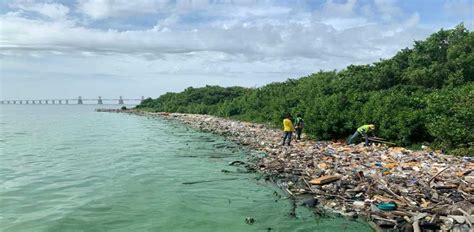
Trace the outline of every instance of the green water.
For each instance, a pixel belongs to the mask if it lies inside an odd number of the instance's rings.
[[[308,208],[297,207],[297,219],[290,217],[291,203],[287,200],[278,198],[274,192],[279,190],[272,185],[256,179],[257,174],[233,173],[222,173],[222,169],[236,172],[236,167],[227,166],[229,161],[244,159],[248,152],[237,148],[228,148],[236,145],[217,136],[192,130],[179,124],[155,118],[149,118],[132,115],[94,112],[95,106],[59,105],[2,105],[0,115],[1,130],[0,145],[0,231],[269,231],[325,231],[371,231],[365,224],[338,218],[316,218]],[[216,181],[187,185],[181,183],[211,179]],[[245,217],[254,217],[255,223],[251,225],[245,223]]]

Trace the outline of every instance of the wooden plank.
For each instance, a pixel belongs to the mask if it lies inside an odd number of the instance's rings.
[[[328,176],[324,176],[314,179],[312,179],[309,183],[317,185],[322,185],[327,184],[338,180],[342,177],[335,175],[330,175]]]

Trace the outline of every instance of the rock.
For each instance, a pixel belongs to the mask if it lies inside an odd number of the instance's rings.
[[[255,221],[255,219],[251,217],[247,217],[246,219],[245,217],[245,222],[250,225],[254,223]]]
[[[316,207],[319,202],[318,203],[318,199],[314,198],[312,198],[310,199],[305,201],[300,205],[305,206],[311,208],[312,208]]]

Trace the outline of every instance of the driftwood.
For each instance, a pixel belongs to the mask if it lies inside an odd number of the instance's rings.
[[[401,201],[405,203],[409,206],[411,205],[409,201],[408,201],[404,198],[401,196],[400,196],[391,190],[386,183],[382,181],[377,178],[374,178],[375,181],[383,186],[387,192]]]
[[[284,189],[291,197],[295,198],[294,194],[287,188],[284,188]]]
[[[311,186],[306,179],[302,178],[301,178],[305,183],[310,191],[313,193],[317,193],[311,188]]]
[[[449,168],[449,166],[443,169],[437,173],[429,180],[428,184],[430,184],[436,177]]]
[[[329,176],[324,176],[314,179],[308,182],[311,184],[320,185],[322,185],[333,182],[340,179],[341,177],[342,176],[335,175],[331,175]]]
[[[460,208],[458,208],[458,212],[459,211],[464,214],[466,221],[469,225],[472,229],[472,223],[474,222],[471,222],[470,216],[467,212]]]

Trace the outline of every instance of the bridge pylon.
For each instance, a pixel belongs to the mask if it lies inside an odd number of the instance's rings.
[[[98,104],[103,104],[103,102],[101,96],[99,96],[98,99]]]
[[[83,104],[83,102],[81,96],[80,97],[79,95],[77,104]]]
[[[124,101],[121,95],[119,98],[119,105],[123,105],[124,103]]]

